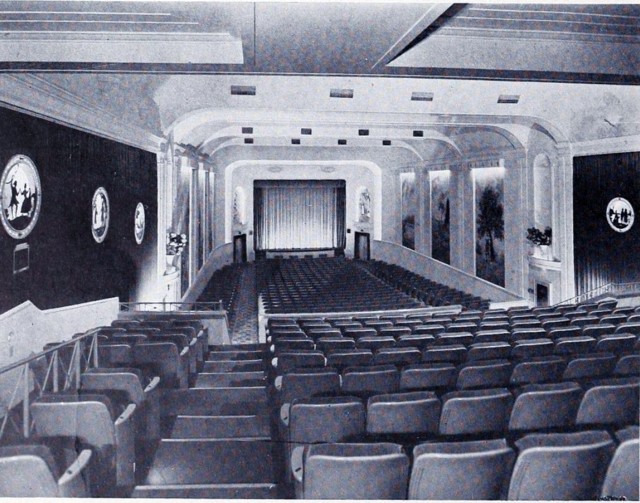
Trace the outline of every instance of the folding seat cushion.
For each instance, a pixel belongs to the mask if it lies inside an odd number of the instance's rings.
[[[510,500],[593,500],[597,499],[606,468],[614,450],[614,443],[607,432],[595,431],[571,433],[530,434],[515,442],[519,452],[512,474],[508,495]]]
[[[275,340],[280,337],[287,337],[292,335],[299,334],[306,335],[304,331],[300,327],[296,326],[290,327],[274,327],[269,330],[269,335]]]
[[[540,327],[529,328],[525,328],[513,327],[508,339],[512,343],[523,340],[529,340],[545,338],[549,337],[546,331]]]
[[[596,382],[586,390],[577,413],[576,424],[581,426],[590,425],[609,425],[622,426],[638,424],[639,409],[640,405],[639,401],[640,381],[635,378],[617,378],[613,379],[604,379]]]
[[[608,352],[616,354],[620,354],[633,351],[637,338],[635,335],[626,333],[620,333],[616,334],[599,336],[597,340],[596,351],[599,352]]]
[[[321,328],[317,329],[305,329],[305,335],[317,341],[319,338],[332,337],[343,337],[342,333],[339,329],[335,328]]]
[[[583,328],[586,326],[597,324],[599,323],[599,318],[592,316],[580,316],[572,318],[570,322],[570,326],[579,326]]]
[[[508,359],[511,353],[511,345],[507,342],[480,342],[469,345],[467,356],[468,361],[481,360]]]
[[[461,344],[451,344],[449,345],[439,346],[435,345],[428,347],[423,351],[422,358],[423,362],[428,363],[435,363],[439,362],[444,363],[459,363],[467,359],[467,348]]]
[[[613,309],[599,308],[595,310],[594,310],[589,313],[592,316],[598,317],[600,319],[605,316],[610,315],[613,311]]]
[[[91,466],[89,470],[93,495],[105,496],[116,486],[128,486],[134,484],[134,470],[135,454],[134,450],[135,432],[133,420],[136,409],[135,404],[130,404],[121,412],[116,412],[112,403],[107,397],[97,394],[45,394],[30,406],[37,434],[41,437],[58,437],[72,440],[79,444],[80,448],[90,448],[93,452]]]
[[[640,322],[640,316],[636,315],[632,315],[628,317],[623,313],[616,314],[611,314],[600,317],[600,323],[613,325],[617,327],[620,324],[627,322]]]
[[[588,312],[584,310],[575,310],[571,311],[564,311],[562,315],[567,318],[571,320],[578,318],[583,318],[589,316]]]
[[[82,450],[67,468],[59,466],[49,448],[44,445],[34,444],[23,444],[0,447],[0,496],[5,497],[83,497],[87,498],[90,494],[85,480],[87,468],[90,462],[92,454],[90,449]]]
[[[616,307],[613,312],[613,314],[624,314],[626,315],[633,314],[636,308],[632,306],[624,306],[622,307]]]
[[[508,341],[510,337],[510,333],[508,329],[496,329],[488,330],[482,329],[475,333],[474,342],[478,343],[485,342],[495,342]]]
[[[341,321],[339,322],[334,322],[332,323],[333,327],[340,330],[344,334],[345,329],[358,328],[363,328],[361,323],[356,321]]]
[[[418,348],[412,347],[398,347],[396,348],[383,348],[379,349],[375,352],[373,361],[374,365],[383,365],[390,364],[398,366],[403,366],[420,362],[422,358],[422,354]]]
[[[189,362],[186,348],[179,352],[177,346],[172,342],[150,342],[136,344],[132,349],[134,361],[133,366],[139,367],[148,378],[152,378],[156,376],[160,377],[160,386],[163,388],[187,388],[188,384]]]
[[[401,372],[400,386],[401,390],[438,389],[444,389],[454,386],[457,373],[457,369],[453,364],[447,363],[419,363],[406,366]]]
[[[615,325],[600,323],[596,325],[584,325],[582,333],[585,336],[589,336],[597,339],[599,337],[603,335],[613,334],[615,330]]]
[[[274,365],[277,369],[278,373],[285,373],[297,368],[305,368],[314,367],[312,368],[324,367],[325,363],[325,356],[323,352],[318,350],[296,350],[294,351],[288,351],[280,353],[275,360]]]
[[[416,347],[421,350],[422,350],[429,345],[433,344],[435,340],[434,336],[426,334],[412,334],[398,337],[396,341],[396,347]]]
[[[304,499],[320,499],[353,500],[361,499],[376,500],[406,499],[407,495],[409,468],[410,462],[400,445],[388,443],[375,443],[371,444],[320,444],[310,446],[292,459],[292,470],[296,478],[296,497]]]
[[[276,340],[272,346],[273,352],[277,355],[287,351],[308,350],[315,350],[315,345],[314,340],[305,336],[306,337],[283,337]]]
[[[614,375],[623,377],[628,376],[640,376],[640,355],[636,354],[630,354],[621,356],[618,361],[614,370]]]
[[[447,331],[440,334],[435,338],[434,344],[438,346],[455,344],[467,346],[473,342],[474,335],[468,332],[458,332],[450,333]]]
[[[551,330],[547,330],[549,338],[555,340],[560,338],[573,337],[582,335],[582,328],[575,326],[571,327],[565,326],[567,327],[556,327]]]
[[[437,433],[439,424],[441,406],[440,401],[434,392],[427,391],[408,392],[376,395],[369,398],[367,405],[367,434],[418,434]]]
[[[463,333],[474,334],[479,329],[476,323],[456,321],[448,326],[446,330],[446,334]]]
[[[372,351],[375,351],[382,348],[391,348],[396,346],[396,340],[392,337],[385,337],[375,335],[377,336],[366,336],[358,338],[356,342],[356,347],[359,349],[368,349]]]
[[[612,374],[618,359],[614,354],[602,353],[593,353],[591,354],[576,355],[569,360],[563,375],[563,380],[575,380],[599,378],[610,376]]]
[[[480,327],[479,327],[481,331],[506,330],[510,329],[510,322],[506,319],[503,321],[499,321],[495,320],[481,322]]]
[[[357,396],[367,396],[379,393],[391,393],[399,390],[400,377],[400,373],[394,365],[387,365],[375,366],[373,365],[368,367],[356,367],[346,368],[342,373],[342,384],[341,389],[343,394],[353,394]]]
[[[523,339],[514,342],[511,351],[511,358],[518,359],[524,359],[541,356],[547,356],[552,354],[554,349],[553,340],[546,338],[537,338],[535,339]]]
[[[465,435],[487,433],[501,434],[505,431],[513,402],[513,396],[505,387],[496,389],[468,390],[451,392],[442,396],[442,409],[439,428],[440,435]]]
[[[323,351],[327,354],[328,352],[336,350],[355,349],[355,341],[352,339],[340,336],[341,337],[322,337],[316,340],[316,349]]]
[[[508,481],[515,459],[515,454],[504,439],[460,442],[428,443],[417,445],[413,451],[413,463],[409,488],[409,499],[416,500],[496,500],[500,498],[504,486]]]
[[[597,303],[597,308],[600,309],[606,309],[613,310],[617,307],[618,303],[618,300],[614,298],[610,298],[601,301]]]
[[[529,329],[542,328],[541,322],[536,318],[525,318],[523,319],[516,319],[511,321],[510,325],[512,332],[515,330],[522,330]]]
[[[131,367],[134,363],[134,357],[132,348],[129,344],[109,342],[110,343],[100,343],[98,346],[98,358],[101,366],[114,367]]]
[[[563,383],[531,384],[518,389],[509,422],[509,428],[510,432],[530,431],[573,426],[576,414],[582,397],[583,391],[576,382],[564,382]]]
[[[286,443],[287,466],[290,466],[291,455],[295,447],[321,443],[351,441],[358,440],[365,432],[365,405],[359,398],[347,396],[343,397],[316,397],[297,399],[290,403],[282,404],[280,411],[280,425],[283,432],[283,438]]]
[[[623,323],[617,326],[614,333],[631,333],[637,336],[640,336],[640,322],[626,322],[628,323]]]
[[[567,318],[561,317],[556,317],[542,321],[542,326],[549,334],[553,330],[564,327],[568,327],[571,321]],[[580,328],[577,325],[576,328]]]
[[[364,366],[371,365],[373,361],[373,354],[371,350],[365,349],[351,349],[345,350],[341,349],[339,350],[331,351],[327,356],[327,366],[342,369],[347,367]]]
[[[519,385],[552,382],[556,382],[561,380],[566,364],[563,358],[556,356],[545,356],[541,357],[532,357],[520,362],[516,363],[512,371],[510,382],[511,385]]]
[[[554,353],[560,355],[567,355],[585,353],[593,352],[595,350],[597,342],[593,337],[583,336],[575,336],[573,337],[562,337],[555,340],[555,344]]]
[[[337,394],[340,389],[340,377],[336,369],[328,367],[322,368],[300,368],[294,369],[284,375],[276,377],[274,384],[275,388],[279,393],[279,403],[289,403],[298,398],[314,397],[318,395]]]
[[[512,370],[511,363],[507,360],[485,360],[469,362],[460,366],[456,385],[457,389],[486,388],[508,386]]]
[[[413,328],[413,334],[423,334],[436,336],[441,333],[445,331],[444,325],[440,324],[423,324]]]
[[[394,339],[400,337],[400,336],[411,335],[411,328],[407,327],[394,326],[392,327],[380,328],[378,331],[378,335],[382,337],[393,337]]]
[[[619,444],[609,465],[602,488],[600,495],[601,499],[614,498],[619,498],[623,497],[627,500],[638,501],[640,498],[639,489],[640,485],[639,480],[639,475],[640,471],[638,454],[640,449],[639,431],[637,426],[632,426],[616,432],[616,437]]]
[[[343,335],[346,337],[352,338],[356,340],[363,337],[374,337],[378,335],[377,331],[372,328],[366,328],[362,327],[360,328],[349,328],[342,330]]]
[[[380,329],[385,328],[390,328],[394,326],[393,322],[387,320],[383,320],[376,319],[372,320],[368,320],[363,323],[363,326],[367,328],[373,328],[379,331]]]

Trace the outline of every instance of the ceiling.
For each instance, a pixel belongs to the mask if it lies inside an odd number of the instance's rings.
[[[129,72],[403,76],[573,82],[638,83],[640,44],[640,5],[515,4],[354,3],[200,2],[94,2],[50,1],[0,1],[0,70],[124,71]]]

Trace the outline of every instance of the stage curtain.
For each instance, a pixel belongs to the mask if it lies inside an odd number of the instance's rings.
[[[257,183],[254,187],[254,213],[257,250],[303,250],[344,248],[346,239],[345,232],[345,192],[344,183],[339,184],[332,180],[328,183],[321,181],[283,181],[278,183]]]

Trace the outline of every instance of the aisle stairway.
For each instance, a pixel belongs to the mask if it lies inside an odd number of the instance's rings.
[[[135,497],[193,498],[277,498],[286,497],[278,484],[282,462],[281,446],[272,440],[275,436],[269,407],[265,360],[265,345],[243,344],[230,346],[211,346],[209,355],[202,372],[197,374],[193,388],[185,390],[167,390],[161,408],[163,417],[162,438],[148,467],[140,467],[138,471],[138,484],[133,493]]]

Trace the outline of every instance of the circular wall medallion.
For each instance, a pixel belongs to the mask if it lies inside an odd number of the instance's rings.
[[[135,239],[137,244],[141,244],[144,238],[145,226],[146,226],[144,205],[140,201],[136,207],[135,211],[134,220],[134,233]]]
[[[0,216],[3,226],[9,235],[16,239],[22,239],[29,235],[35,226],[39,216],[41,204],[41,186],[37,169],[31,159],[23,155],[15,155],[10,159],[3,172],[0,181]]]
[[[632,205],[625,199],[620,197],[616,197],[609,202],[606,211],[606,215],[607,221],[611,227],[613,229],[617,232],[623,233],[629,231],[633,224],[635,216]]]
[[[97,243],[102,243],[106,237],[108,231],[110,215],[109,200],[107,192],[103,187],[99,187],[94,193],[92,203],[92,226],[91,226],[93,237]]]

